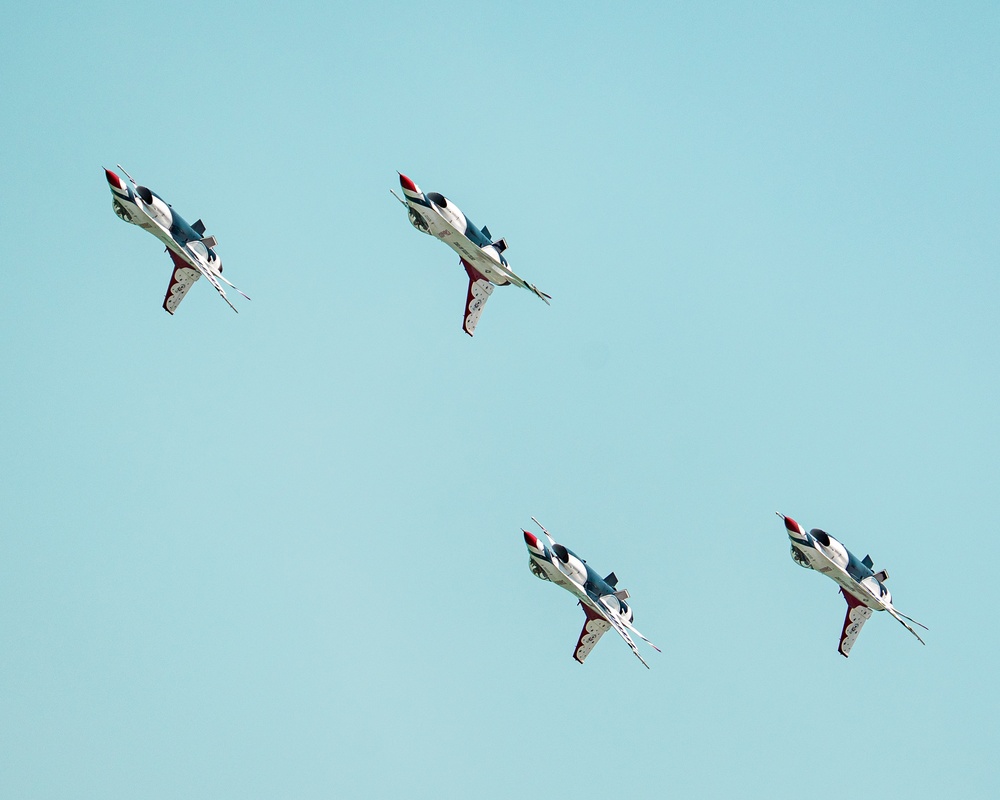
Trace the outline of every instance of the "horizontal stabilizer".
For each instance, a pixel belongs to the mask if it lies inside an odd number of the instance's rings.
[[[618,579],[614,572],[612,572],[603,579],[607,584],[613,588],[616,588]]]
[[[862,561],[863,564],[870,569],[874,568],[873,567],[873,561],[870,556],[871,555],[866,555]]]
[[[502,253],[506,250],[508,246],[505,239],[502,238],[492,243],[496,249],[498,253]]]
[[[198,219],[191,227],[199,236],[203,236],[206,229],[204,224],[202,220]]]
[[[202,243],[208,248],[215,248],[218,244],[217,238],[213,236],[209,236],[202,239]]]
[[[630,596],[628,591],[623,589],[618,591],[614,592],[614,596],[620,601],[628,600]]]
[[[877,573],[873,576],[879,581],[883,583],[888,580],[889,576],[888,572],[884,569]]]

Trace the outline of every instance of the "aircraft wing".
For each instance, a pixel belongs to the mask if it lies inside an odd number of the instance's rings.
[[[611,629],[611,624],[582,602],[580,604],[587,616],[574,651],[574,659],[582,664],[604,633]]]
[[[605,620],[606,623],[616,630],[644,666],[649,670],[649,665],[642,657],[637,647],[628,632],[626,628],[616,614],[608,610],[603,608],[599,601],[595,600],[588,595],[584,600],[582,604],[597,616]]]
[[[852,595],[843,589],[841,589],[848,606],[838,650],[844,657],[848,657],[851,650],[864,624],[872,616],[873,611]]]
[[[462,260],[467,262],[481,274],[488,269],[499,274],[512,284],[527,289],[544,301],[548,305],[550,304],[551,296],[539,290],[512,271],[509,267],[490,257],[485,250],[461,234],[456,234],[452,241],[466,257]]]
[[[548,301],[552,299],[552,295],[546,294],[537,287],[533,283],[529,283],[520,276],[514,273],[510,267],[500,266],[509,281],[515,285],[527,290],[540,299],[546,305],[553,305]]]
[[[173,251],[166,248],[174,264],[169,286],[164,300],[163,307],[172,316],[190,288],[201,276],[201,272],[187,262]]]
[[[463,328],[468,335],[473,336],[480,317],[487,300],[494,290],[493,284],[488,280],[465,259],[460,260],[469,277],[469,285],[463,324]]]

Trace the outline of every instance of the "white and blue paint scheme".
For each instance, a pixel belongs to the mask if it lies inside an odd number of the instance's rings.
[[[848,606],[838,651],[847,658],[864,624],[872,615],[873,611],[886,611],[904,626],[923,644],[923,640],[905,619],[927,630],[926,626],[899,612],[893,607],[890,593],[885,584],[889,574],[884,570],[875,573],[870,555],[859,559],[840,542],[821,529],[813,529],[808,532],[794,519],[778,513],[783,520],[791,543],[791,556],[796,563],[803,567],[821,572],[837,582]]]
[[[628,591],[617,589],[617,578],[613,572],[603,578],[582,559],[564,546],[555,542],[544,527],[532,517],[549,542],[548,546],[531,533],[523,529],[524,538],[529,554],[529,568],[536,577],[555,583],[574,595],[585,612],[586,619],[573,654],[574,659],[582,664],[603,634],[612,628],[616,630],[643,664],[649,668],[629,634],[629,630],[659,652],[659,648],[632,626],[633,611],[626,601],[629,597]]]
[[[512,284],[529,290],[548,304],[551,297],[522,279],[513,272],[503,254],[507,247],[505,239],[493,241],[487,227],[480,228],[473,224],[453,202],[436,192],[423,193],[411,179],[400,173],[400,183],[405,199],[396,198],[407,207],[409,220],[418,231],[434,236],[449,245],[458,255],[469,277],[469,285],[462,329],[472,337],[486,301],[492,293],[495,286]]]
[[[231,308],[236,309],[226,295],[221,282],[231,287],[249,300],[245,294],[222,276],[222,263],[214,248],[218,245],[215,237],[204,237],[205,227],[200,219],[190,225],[173,210],[171,206],[148,188],[138,185],[122,167],[118,165],[133,186],[129,186],[115,173],[105,168],[106,178],[113,196],[113,210],[123,220],[147,230],[164,243],[174,265],[163,307],[172,316],[194,282],[204,275]]]

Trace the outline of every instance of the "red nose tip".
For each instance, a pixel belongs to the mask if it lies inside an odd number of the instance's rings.
[[[417,188],[414,182],[410,178],[403,174],[399,172],[400,179],[400,183],[403,188],[413,192],[417,192]]]
[[[119,177],[113,172],[105,168],[106,178],[109,184],[114,187],[121,190],[125,189]]]
[[[795,533],[801,534],[803,530],[799,524],[795,520],[787,516],[783,517],[785,523],[786,529]]]
[[[525,541],[528,546],[538,549],[540,549],[537,537],[525,530],[523,530]]]

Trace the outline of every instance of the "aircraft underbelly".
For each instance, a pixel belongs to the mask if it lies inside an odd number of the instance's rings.
[[[884,610],[883,604],[875,598],[863,587],[842,569],[824,556],[814,551],[815,554],[810,559],[814,569],[826,575],[835,581],[846,591],[866,606],[874,610]]]
[[[535,562],[545,573],[551,582],[566,589],[575,595],[579,595],[583,589],[571,581],[558,569],[546,560],[542,559],[532,558]]]
[[[497,285],[503,285],[510,282],[498,264],[492,259],[477,245],[468,239],[463,233],[456,231],[452,225],[432,210],[421,209],[421,215],[427,224],[431,234],[448,245],[452,249],[463,259],[467,261],[489,281]]]
[[[492,283],[502,285],[509,282],[507,278],[500,270],[499,266],[483,252],[483,250],[462,235],[452,232],[452,234],[442,239],[463,259],[468,262],[487,279]]]

